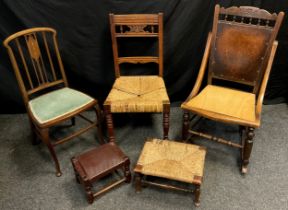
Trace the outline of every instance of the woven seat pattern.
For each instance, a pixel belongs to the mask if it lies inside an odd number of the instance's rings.
[[[147,175],[165,178],[188,183],[197,184],[201,184],[203,174],[206,151],[204,147],[172,141],[156,139],[153,139],[146,142],[143,149],[138,161],[135,171]]]
[[[112,113],[135,112],[163,112],[163,104],[170,104],[169,99],[166,90],[165,84],[162,78],[157,76],[122,76],[117,78],[104,104],[110,104]]]

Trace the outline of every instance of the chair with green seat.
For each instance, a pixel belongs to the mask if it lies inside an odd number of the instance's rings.
[[[55,163],[57,177],[62,175],[58,159],[54,150],[54,146],[61,144],[87,131],[92,128],[97,127],[100,142],[104,143],[100,128],[101,120],[101,112],[97,100],[79,91],[69,88],[60,55],[56,38],[56,31],[51,28],[33,28],[18,32],[8,37],[4,42],[4,46],[7,48],[8,52],[28,114],[32,130],[47,146]],[[54,126],[71,119],[73,125],[75,125],[75,116],[79,116],[90,124],[66,137],[52,141],[49,134],[49,129]],[[98,117],[94,120],[88,118],[81,114],[81,113],[89,109],[93,109]]]

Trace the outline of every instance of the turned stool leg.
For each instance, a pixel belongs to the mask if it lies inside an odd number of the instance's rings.
[[[113,120],[111,112],[111,108],[110,105],[104,105],[104,109],[106,118],[107,127],[108,131],[109,139],[110,142],[115,142],[115,137],[114,133]]]
[[[142,180],[142,175],[139,173],[134,173],[135,181],[135,191],[138,193],[142,191],[142,181],[141,178]]]
[[[183,118],[182,133],[182,140],[185,140],[183,141],[187,140],[188,136],[189,124],[189,119],[190,115],[189,112],[185,111],[184,110]]]
[[[194,198],[194,205],[197,207],[201,206],[200,205],[200,185],[195,185]]]
[[[169,128],[169,124],[170,110],[170,104],[164,104],[163,107],[163,139],[168,139]]]
[[[249,127],[246,131],[246,136],[244,144],[242,159],[242,170],[241,170],[243,174],[246,174],[248,169],[247,170],[248,163],[249,165],[249,160],[251,153],[253,145],[253,139],[255,135],[254,132],[254,128]]]
[[[85,185],[85,189],[87,197],[87,200],[89,204],[92,204],[94,200],[93,192],[92,191],[92,187],[93,187],[90,183],[86,182]]]

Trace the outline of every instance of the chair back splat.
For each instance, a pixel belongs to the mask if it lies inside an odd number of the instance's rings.
[[[154,63],[158,64],[159,76],[163,77],[163,13],[157,14],[140,14],[118,15],[110,14],[110,22],[112,43],[114,59],[115,73],[117,79],[120,75],[120,64],[127,63],[137,64],[138,63],[142,64],[149,63]],[[117,38],[121,37],[125,38],[130,37],[153,37],[158,39],[158,56],[145,56],[123,57],[119,57],[118,42]]]
[[[50,87],[61,85],[64,86],[68,86],[62,62],[60,55],[56,38],[56,31],[51,28],[34,28],[21,31],[8,37],[4,42],[4,46],[7,48],[12,65],[23,97],[26,105],[29,100],[31,95]]]
[[[275,13],[272,14],[265,10],[254,7],[245,6],[239,7],[220,8],[218,4],[215,9],[212,37],[211,54],[209,64],[208,83],[212,85],[213,79],[224,80],[238,83],[250,86],[254,94],[258,94],[259,88],[268,62],[271,49],[277,34],[284,15],[283,11],[278,15]]]

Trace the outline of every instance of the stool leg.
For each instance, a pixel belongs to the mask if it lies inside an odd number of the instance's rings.
[[[87,196],[87,200],[89,204],[92,204],[94,200],[94,198],[92,190],[92,185],[86,181],[85,185],[85,189]]]
[[[124,174],[126,178],[126,181],[124,182],[129,183],[131,182],[131,178],[130,165],[130,161],[129,160],[127,161],[126,162],[124,166]]]
[[[164,104],[163,107],[163,133],[164,133],[163,135],[163,139],[168,139],[169,128],[169,124],[170,110],[170,104]]]
[[[138,193],[142,191],[142,181],[141,183],[142,175],[140,173],[136,173],[134,174],[135,180],[135,191]]]
[[[194,205],[197,207],[201,206],[200,205],[200,185],[195,185],[195,188],[194,195],[195,193],[194,197],[195,195],[194,200]]]

